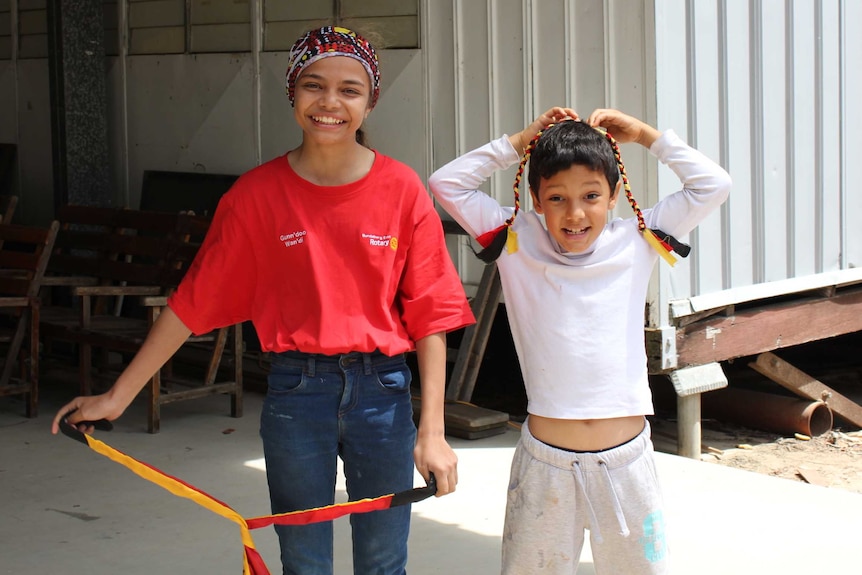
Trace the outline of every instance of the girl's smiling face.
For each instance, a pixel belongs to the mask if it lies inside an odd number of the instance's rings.
[[[371,85],[370,77],[362,64],[353,58],[342,56],[331,56],[319,60],[307,66],[297,80],[295,91],[294,114],[306,137],[314,138],[319,143],[332,143],[344,141],[355,141],[355,135],[370,111]]]
[[[612,190],[604,173],[582,165],[575,164],[547,178],[541,178],[538,193],[531,188],[535,211],[544,215],[548,231],[564,251],[577,254],[585,252],[600,235],[607,221],[608,211],[613,210],[618,196],[621,182],[617,182],[616,189]]]

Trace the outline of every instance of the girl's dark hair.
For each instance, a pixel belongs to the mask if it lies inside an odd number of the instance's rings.
[[[605,135],[584,122],[576,121],[564,121],[547,128],[537,142],[529,160],[528,183],[531,190],[538,197],[541,179],[547,179],[574,165],[581,165],[604,174],[613,194],[620,177],[620,172],[614,152]]]

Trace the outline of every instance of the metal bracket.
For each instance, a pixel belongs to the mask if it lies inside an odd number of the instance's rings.
[[[662,370],[668,370],[676,368],[678,364],[678,358],[676,344],[676,328],[671,326],[661,328],[661,364]]]

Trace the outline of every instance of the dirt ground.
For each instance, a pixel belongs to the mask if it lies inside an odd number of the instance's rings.
[[[782,437],[769,433],[745,428],[712,420],[704,420],[702,424],[703,461],[797,481],[802,481],[827,487],[846,490],[862,494],[862,431],[856,430],[843,431],[838,426],[822,435],[808,439],[793,437]],[[672,453],[676,451],[676,422],[668,420],[657,420],[652,423],[654,441],[657,450]]]
[[[792,432],[781,435],[759,431],[753,431],[717,421],[706,420],[703,424],[704,459],[715,463],[794,480],[862,493],[862,432],[859,425],[854,425],[834,413],[832,430],[810,439],[795,437]],[[853,402],[862,406],[862,363],[858,352],[862,347],[862,332],[845,336],[825,340],[775,352],[795,366]],[[773,393],[791,393],[754,372],[747,360],[724,366],[730,385],[745,386]],[[751,445],[751,449],[738,447]]]
[[[832,428],[821,435],[809,438],[791,431],[773,432],[754,429],[756,422],[745,423],[732,419],[717,420],[705,412],[702,424],[702,459],[709,462],[778,477],[862,493],[862,430],[833,412]],[[862,363],[859,359],[859,350],[862,346],[862,332],[848,336],[826,340],[775,352],[795,366],[849,400],[862,405]],[[765,378],[750,367],[754,358],[742,358],[736,362],[722,364],[730,387],[800,398],[776,383]],[[676,414],[664,414],[670,416],[658,423],[659,433],[654,435],[657,450],[670,446],[671,453],[676,451],[676,422],[672,418]]]

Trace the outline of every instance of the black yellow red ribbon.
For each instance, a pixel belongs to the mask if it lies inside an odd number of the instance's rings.
[[[97,439],[80,431],[64,419],[60,424],[60,429],[64,435],[83,443],[98,453],[125,466],[138,475],[177,496],[188,499],[213,512],[238,524],[244,548],[243,575],[271,575],[255,547],[250,530],[272,525],[300,525],[333,520],[348,514],[369,512],[421,501],[436,493],[436,483],[432,474],[427,486],[371,498],[330,505],[322,507],[245,519],[228,505],[199,489],[148,464],[129,456]],[[95,428],[110,429],[110,422],[98,422]]]

